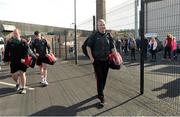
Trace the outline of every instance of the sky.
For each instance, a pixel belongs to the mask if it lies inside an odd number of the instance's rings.
[[[72,24],[74,21],[74,0],[0,0],[0,20],[11,21],[27,23],[37,24],[53,26],[59,27],[63,27],[72,28]],[[77,24],[82,22],[92,17],[96,12],[96,0],[76,0],[77,3],[76,8],[77,8],[76,13],[76,22]],[[106,0],[106,7],[107,11],[117,6],[129,0]]]

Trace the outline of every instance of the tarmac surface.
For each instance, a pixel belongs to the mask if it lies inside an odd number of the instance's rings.
[[[178,73],[173,77],[174,73],[168,73],[169,69],[163,69],[170,66],[169,64],[152,63],[150,62],[145,63],[145,87],[144,94],[140,96],[140,68],[139,61],[129,61],[129,59],[125,59],[124,64],[120,70],[112,70],[110,69],[105,89],[105,99],[107,103],[103,108],[99,103],[99,101],[97,98],[96,85],[96,81],[94,73],[93,68],[89,60],[84,57],[80,57],[77,65],[74,64],[74,60],[61,61],[57,61],[55,65],[48,65],[48,80],[49,84],[47,87],[43,87],[40,83],[40,76],[38,66],[33,69],[29,68],[27,72],[27,94],[20,94],[14,90],[15,84],[11,78],[9,71],[9,66],[6,65],[2,66],[0,73],[0,116],[46,116],[166,116],[174,116],[172,115],[180,116],[179,110],[180,100],[180,92],[179,82],[178,78],[180,78]],[[172,83],[175,79],[176,81],[171,87],[167,87],[165,83]],[[171,66],[176,68],[177,72],[179,72],[179,66],[175,63]],[[168,77],[172,80],[162,80],[161,77]],[[170,94],[167,90],[171,90]]]

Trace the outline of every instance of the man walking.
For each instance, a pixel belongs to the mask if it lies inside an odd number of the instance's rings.
[[[37,58],[37,63],[35,63],[39,66],[40,70],[41,78],[41,83],[45,86],[49,85],[48,84],[47,79],[47,65],[45,63],[46,58],[47,54],[51,53],[50,52],[50,46],[44,38],[43,40],[39,31],[36,31],[34,32],[35,38],[32,42],[32,50],[35,54]],[[47,52],[48,50],[48,53]]]
[[[26,74],[27,66],[23,64],[25,60],[25,58],[28,54],[28,45],[26,40],[21,39],[20,35],[20,31],[19,29],[15,29],[13,32],[13,37],[10,39],[9,39],[5,48],[4,57],[4,62],[10,62],[10,68],[12,75],[12,79],[17,83],[16,86],[16,90],[19,91],[20,89],[20,93],[25,94],[26,92],[25,85],[26,87]],[[18,76],[20,76],[19,80],[18,77]]]
[[[91,35],[89,38],[87,45],[87,52],[91,62],[93,65],[97,81],[97,89],[98,97],[100,101],[100,104],[104,105],[105,101],[104,96],[104,90],[108,73],[109,70],[108,55],[112,50],[113,53],[116,52],[115,46],[111,36],[106,30],[105,21],[103,19],[99,19],[101,20],[98,20],[98,31]]]

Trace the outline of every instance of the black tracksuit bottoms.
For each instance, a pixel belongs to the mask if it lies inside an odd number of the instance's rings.
[[[109,66],[108,61],[103,61],[95,60],[93,64],[96,77],[97,81],[97,87],[98,97],[102,97],[100,96],[104,97],[104,95],[103,91],[105,87],[107,77],[109,69]]]

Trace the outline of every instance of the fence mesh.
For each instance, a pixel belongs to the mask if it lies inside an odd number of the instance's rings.
[[[145,33],[156,33],[158,37],[156,37],[159,41],[158,46],[163,46],[162,50],[156,53],[156,61],[152,61],[151,56],[149,49],[147,49],[147,58],[150,58],[145,61],[145,85],[146,93],[152,92],[148,95],[154,96],[157,98],[157,102],[165,103],[165,105],[170,107],[177,112],[179,112],[180,111],[178,107],[180,103],[179,98],[180,93],[179,78],[180,78],[179,53],[173,54],[172,46],[172,42],[168,42],[171,43],[171,48],[170,50],[166,50],[165,40],[166,40],[168,34],[171,33],[176,39],[177,44],[179,44],[180,34],[180,1],[178,0],[159,0],[154,2],[148,1],[150,2],[145,2],[145,14],[144,12],[145,20]],[[169,51],[171,55],[169,56],[165,56],[166,51]]]

